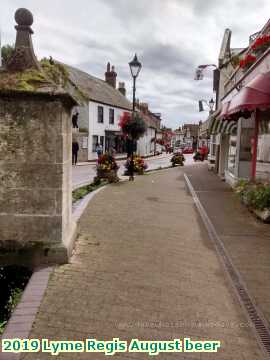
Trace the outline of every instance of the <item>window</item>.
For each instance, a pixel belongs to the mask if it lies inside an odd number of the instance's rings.
[[[102,106],[98,106],[98,123],[103,123],[104,121],[103,107]]]
[[[114,109],[109,109],[109,124],[114,124]]]
[[[92,152],[96,152],[96,147],[98,143],[98,136],[94,135],[92,137]]]

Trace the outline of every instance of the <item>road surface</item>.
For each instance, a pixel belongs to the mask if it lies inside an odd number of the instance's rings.
[[[80,187],[92,182],[94,177],[96,176],[96,163],[91,163],[87,164],[83,163],[85,164],[73,166],[72,169],[73,189]],[[170,160],[173,154],[162,154],[162,155],[151,158],[145,160],[148,165],[148,169],[151,170],[157,169],[161,167],[163,168],[171,165]],[[184,155],[186,159],[185,166],[188,166],[194,163],[192,157],[194,156],[191,154]],[[125,169],[124,165],[126,160],[116,161],[119,163],[120,167],[118,174],[123,176]]]

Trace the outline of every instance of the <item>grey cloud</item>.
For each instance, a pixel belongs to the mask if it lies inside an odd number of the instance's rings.
[[[232,44],[236,47],[245,46],[248,42],[248,36],[262,27],[265,23],[270,12],[270,3],[266,0],[258,0],[254,12],[254,3],[241,0],[138,0],[134,1],[120,0],[59,0],[52,2],[28,0],[1,0],[1,25],[3,32],[2,43],[15,42],[14,12],[17,7],[28,7],[34,14],[34,39],[35,51],[39,57],[52,55],[62,61],[77,67],[103,79],[107,60],[115,65],[119,80],[126,82],[128,96],[131,97],[132,85],[128,64],[136,51],[144,66],[137,82],[137,96],[143,101],[149,102],[151,110],[161,112],[166,125],[176,127],[182,122],[194,122],[206,118],[207,113],[198,113],[197,100],[201,98],[209,99],[213,96],[212,87],[212,75],[210,70],[206,72],[204,80],[199,82],[193,80],[195,67],[201,63],[216,63],[225,27],[232,28]]]

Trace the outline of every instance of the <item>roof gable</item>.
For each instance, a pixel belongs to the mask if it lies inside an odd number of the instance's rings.
[[[110,85],[104,81],[76,68],[66,65],[65,66],[69,74],[69,78],[72,83],[81,91],[88,100],[97,102],[128,110],[132,110],[132,106],[131,102],[127,100],[125,96],[121,94],[121,92]]]

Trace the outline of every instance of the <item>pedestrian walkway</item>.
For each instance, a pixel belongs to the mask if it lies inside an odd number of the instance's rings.
[[[69,264],[56,268],[52,276],[31,333],[31,337],[61,340],[82,340],[92,338],[109,340],[116,337],[128,341],[135,337],[142,340],[165,340],[187,337],[203,340],[221,340],[221,350],[217,353],[160,354],[158,359],[196,359],[253,360],[262,359],[258,346],[241,308],[234,296],[212,244],[196,211],[192,198],[186,189],[182,168],[175,168],[135,178],[135,182],[127,182],[110,185],[97,195],[88,206],[79,223],[79,235],[74,254]],[[67,353],[58,355],[57,359],[104,359],[104,354]],[[138,353],[117,353],[115,359],[149,359],[148,354]],[[39,360],[52,358],[48,353],[38,354],[23,354],[22,359],[29,360]]]
[[[186,172],[200,200],[232,259],[234,264],[240,272],[252,296],[270,324],[270,300],[269,296],[270,292],[270,225],[264,224],[253,216],[240,202],[237,196],[226,183],[221,181],[219,177],[214,173],[207,170],[207,166],[203,164],[199,166],[186,168]]]

